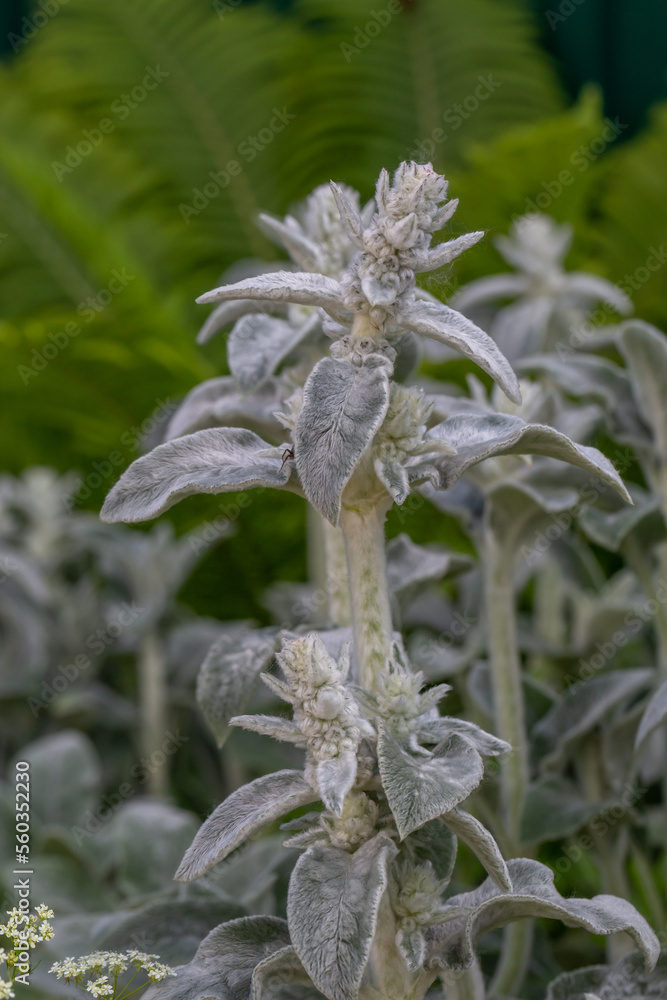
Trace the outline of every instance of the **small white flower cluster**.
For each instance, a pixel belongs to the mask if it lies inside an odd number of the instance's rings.
[[[372,695],[365,693],[365,697],[373,714],[385,720],[392,731],[399,736],[406,736],[415,731],[423,718],[433,711],[439,702],[451,689],[447,684],[437,685],[421,693],[426,678],[421,671],[413,672],[407,664],[404,651],[396,643],[386,672],[378,678],[376,693]]]
[[[39,943],[53,939],[54,933],[50,921],[54,916],[54,911],[45,904],[40,904],[34,907],[34,913],[28,913],[17,908],[7,911],[8,921],[0,926],[0,935],[10,939],[12,946],[11,950],[0,949],[0,964],[4,964],[9,974],[9,980],[0,979],[0,1000],[14,997],[13,984],[20,952],[34,949]]]
[[[344,684],[349,668],[349,652],[345,650],[339,666],[328,653],[322,641],[315,632],[306,636],[285,641],[277,658],[288,681],[288,687],[280,685],[279,694],[292,703],[295,721],[304,735],[308,750],[316,762],[334,759],[345,753],[355,752],[363,735],[372,735],[372,731],[360,716],[356,701]]]
[[[396,865],[395,876],[390,886],[392,907],[402,930],[409,931],[434,922],[442,906],[442,894],[447,887],[448,883],[437,878],[431,862],[416,865],[408,861]]]
[[[428,164],[405,162],[397,168],[391,186],[386,169],[381,172],[376,189],[377,211],[357,242],[361,251],[354,259],[341,281],[346,306],[353,312],[368,314],[372,324],[381,330],[389,320],[397,318],[414,297],[415,273],[442,265],[429,262],[429,249],[433,232],[439,230],[456,210],[457,199],[444,204],[449,183]]]
[[[115,995],[117,977],[131,966],[135,967],[135,973],[142,970],[147,974],[149,982],[154,983],[159,982],[169,976],[175,976],[176,972],[168,966],[159,962],[159,956],[132,949],[121,953],[106,951],[98,951],[76,959],[69,957],[54,963],[49,971],[67,982],[71,982],[97,997],[111,997]],[[90,973],[94,978],[87,979]]]
[[[23,951],[26,947],[32,949],[39,943],[53,938],[54,933],[49,921],[53,918],[54,914],[52,910],[44,904],[40,904],[34,908],[34,914],[27,914],[17,908],[7,912],[9,919],[6,924],[0,924],[0,934],[11,939],[15,949],[20,947]],[[8,956],[10,961],[12,953]]]

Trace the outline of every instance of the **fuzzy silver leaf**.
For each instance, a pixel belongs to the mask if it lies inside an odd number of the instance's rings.
[[[454,734],[432,752],[415,753],[408,745],[397,740],[386,725],[379,722],[378,761],[384,789],[402,839],[429,821],[448,812],[470,795],[480,782],[483,775],[483,762],[477,750],[464,737]]]
[[[175,875],[176,881],[189,882],[199,878],[229,855],[233,850],[264,826],[288,812],[317,800],[317,794],[298,771],[282,770],[261,777],[234,792],[218,806],[200,828]]]
[[[353,854],[333,847],[313,846],[298,860],[291,876],[287,908],[288,922],[294,948],[315,985],[330,1000],[356,1000],[372,944],[380,902],[387,885],[387,866],[396,854],[396,847],[385,835],[379,834],[362,845]]]
[[[257,487],[283,488],[290,478],[290,470],[281,461],[279,450],[273,455],[271,446],[251,431],[237,428],[211,428],[166,442],[135,461],[120,478],[107,496],[100,515],[103,521],[135,523],[156,517],[184,498],[198,493],[215,494]]]
[[[315,366],[305,385],[303,404],[298,416],[293,436],[296,466],[305,494],[314,507],[334,525],[338,522],[342,494],[357,464],[383,421],[389,402],[389,380],[385,365],[372,359],[357,367],[346,361],[324,358]]]

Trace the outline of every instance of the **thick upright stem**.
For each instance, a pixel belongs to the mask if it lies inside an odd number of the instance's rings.
[[[151,758],[156,751],[161,749],[164,742],[167,725],[167,695],[163,656],[158,639],[151,631],[143,639],[140,647],[138,661],[140,720],[140,744],[142,756],[152,764],[147,767],[147,788],[150,793],[156,795],[166,795],[168,788],[168,773],[165,762],[156,758],[154,767]]]
[[[511,853],[515,854],[519,847],[521,817],[528,778],[527,744],[520,660],[518,647],[512,561],[491,532],[487,530],[483,563],[489,651],[494,704],[496,734],[512,746],[512,751],[504,757],[501,768],[502,801],[506,835],[510,843]]]
[[[325,612],[323,616],[329,623],[339,626],[351,625],[351,614],[345,544],[341,529],[332,525],[309,505],[307,518],[308,563],[309,577],[317,592],[317,606]]]
[[[384,524],[387,506],[359,505],[342,509],[341,523],[346,549],[355,652],[361,686],[370,691],[375,689],[378,677],[385,669],[391,653],[392,631],[392,619],[386,572]]]
[[[350,625],[352,620],[345,541],[341,528],[332,526],[329,522],[322,519],[323,528],[325,559],[325,582],[328,598],[328,610],[330,621],[334,624],[340,626]]]
[[[485,597],[496,734],[509,743],[512,749],[501,762],[501,783],[502,807],[507,847],[511,857],[519,854],[521,818],[529,771],[520,657],[517,636],[515,599],[513,584],[514,561],[487,527],[483,563]],[[505,931],[501,956],[493,984],[493,992],[499,995],[515,994],[524,978],[530,954],[533,932],[533,923],[525,920],[511,925]]]

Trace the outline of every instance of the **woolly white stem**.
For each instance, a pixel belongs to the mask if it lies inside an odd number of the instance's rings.
[[[325,583],[328,596],[328,609],[329,617],[332,623],[339,626],[348,626],[351,622],[351,609],[345,541],[341,528],[332,526],[328,521],[321,519],[323,527],[323,534],[325,558]]]
[[[513,582],[514,563],[491,529],[486,530],[483,563],[485,595],[496,735],[507,741],[513,749],[504,757],[501,766],[501,794],[505,832],[510,856],[519,854],[521,817],[528,778],[527,744],[520,660],[517,637],[515,600]],[[522,920],[507,927],[504,933],[502,952],[492,985],[492,995],[513,995],[520,987],[526,972],[533,936],[533,922]]]
[[[167,694],[162,651],[156,635],[150,632],[143,638],[139,652],[138,668],[140,717],[140,744],[142,756],[149,760],[152,754],[161,747],[165,739],[167,724]],[[147,790],[154,795],[166,795],[168,788],[168,772],[165,764],[159,764],[148,768]]]
[[[392,631],[392,616],[386,574],[384,522],[386,514],[386,506],[360,504],[354,507],[344,507],[341,513],[341,525],[346,547],[355,653],[359,674],[359,682],[367,691],[374,691],[378,677],[385,669],[391,653]]]
[[[519,848],[521,815],[528,776],[527,745],[520,659],[518,648],[513,580],[513,565],[491,531],[487,531],[483,562],[488,631],[488,641],[493,693],[496,734],[512,746],[512,751],[503,758],[501,769],[502,799],[506,834],[510,841],[513,854]]]

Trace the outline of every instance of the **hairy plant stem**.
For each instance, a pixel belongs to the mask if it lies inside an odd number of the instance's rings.
[[[365,994],[368,1000],[423,1000],[437,973],[424,971],[410,972],[407,967],[396,946],[397,923],[386,892],[379,907],[377,926],[365,977],[367,984],[367,989],[362,986],[361,999]]]
[[[155,752],[160,750],[164,741],[167,727],[167,692],[163,652],[156,634],[149,631],[142,639],[139,651],[138,664],[140,732],[139,739],[142,756],[148,761]],[[166,795],[168,788],[168,775],[166,766],[162,763],[147,768],[147,790],[154,795]]]
[[[513,560],[508,559],[505,547],[500,544],[491,531],[486,531],[483,561],[484,583],[487,618],[489,654],[492,683],[496,734],[512,746],[512,751],[504,757],[501,767],[501,782],[504,826],[509,848],[514,856],[520,845],[520,832],[521,816],[528,776],[527,744],[520,661],[517,637],[515,603],[513,583]]]
[[[656,576],[647,549],[631,534],[626,539],[622,547],[623,554],[638,578],[648,601],[655,600],[656,610],[654,617],[654,629],[658,658],[659,673],[661,681],[667,680],[667,602],[657,596]],[[664,586],[663,582],[667,573],[667,543],[663,542],[655,548],[657,564],[658,583]],[[665,848],[664,857],[665,871],[667,875],[667,774],[664,774],[662,779],[664,828],[665,832]],[[667,725],[663,725],[663,739],[667,745]],[[663,510],[663,515],[667,524],[667,510]]]
[[[325,558],[325,584],[328,597],[328,613],[330,621],[337,626],[347,626],[351,624],[352,619],[345,540],[341,529],[320,518],[323,528],[323,535]]]
[[[391,653],[392,633],[392,619],[386,572],[384,523],[389,503],[362,502],[342,508],[340,521],[346,548],[355,654],[358,668],[360,685],[369,691],[375,690],[378,677],[385,669]]]
[[[528,778],[527,744],[520,660],[518,647],[513,579],[514,564],[506,545],[501,545],[491,529],[487,527],[482,558],[496,735],[510,743],[512,749],[501,762],[501,792],[505,839],[508,853],[512,856],[519,854],[521,817]],[[524,977],[530,954],[533,932],[532,922],[524,920],[511,925],[505,930],[501,955],[493,982],[492,994],[516,994]]]
[[[589,827],[599,860],[603,891],[626,899],[630,898],[630,888],[625,869],[625,860],[626,850],[623,843],[625,837],[623,828],[614,836],[610,831],[598,832],[594,823]],[[594,735],[584,740],[577,758],[577,767],[582,787],[588,801],[594,804],[603,803],[608,797],[608,791],[604,778],[599,745]],[[607,937],[606,942],[607,956],[609,962],[614,963],[633,948],[625,934],[617,933]]]

